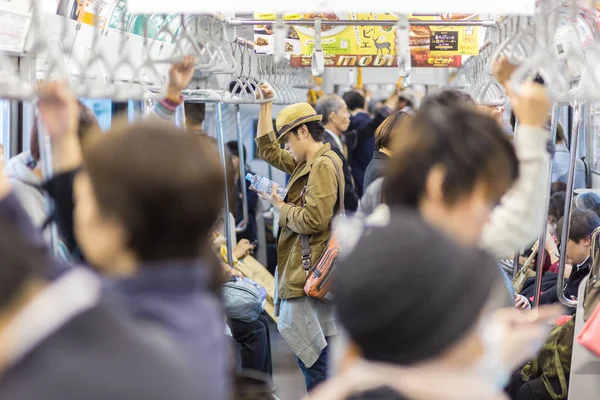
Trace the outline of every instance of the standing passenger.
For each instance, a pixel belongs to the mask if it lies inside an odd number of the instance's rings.
[[[229,386],[226,339],[223,309],[215,293],[220,289],[210,261],[216,260],[207,239],[221,209],[224,186],[216,147],[191,135],[181,135],[181,131],[169,124],[158,121],[147,121],[125,126],[114,124],[112,130],[90,142],[83,155],[77,136],[77,102],[64,86],[53,84],[41,85],[40,113],[53,141],[54,151],[61,155],[56,171],[66,176],[70,186],[74,176],[75,207],[74,214],[74,234],[86,261],[111,279],[108,287],[122,299],[128,313],[138,321],[166,334],[185,357],[196,381],[199,398],[214,400],[227,399]]]
[[[322,118],[308,103],[299,103],[284,108],[277,116],[276,123],[278,134],[273,133],[272,114],[272,104],[261,104],[256,142],[260,158],[291,176],[287,186],[288,194],[284,200],[275,194],[264,196],[280,211],[278,243],[278,264],[276,276],[276,300],[279,316],[278,327],[280,332],[297,355],[300,367],[304,374],[308,391],[326,379],[328,367],[328,339],[337,333],[334,318],[333,306],[306,296],[303,289],[306,273],[303,267],[302,234],[310,237],[310,265],[314,265],[321,255],[330,237],[331,221],[342,200],[338,198],[338,185],[345,185],[337,171],[341,171],[342,163],[329,144],[323,144],[324,129],[320,122]],[[262,89],[267,97],[273,95],[270,87],[264,85]],[[285,150],[281,148],[280,143],[285,143]]]
[[[353,149],[348,148],[350,166],[358,196],[361,197],[364,189],[363,184],[365,172],[373,156],[374,138],[370,136],[356,142]],[[364,109],[365,105],[365,97],[355,89],[344,94],[343,99],[347,105],[351,115],[350,120],[350,124],[347,131],[351,131],[367,127],[372,121],[368,112]]]
[[[324,142],[330,144],[332,150],[342,160],[345,183],[345,208],[349,211],[356,211],[358,204],[358,196],[353,181],[353,176],[348,161],[347,148],[342,141],[342,134],[347,131],[350,123],[350,116],[345,102],[338,95],[326,95],[318,100],[316,107],[316,112],[322,116],[322,124],[325,129],[325,133],[323,137]]]

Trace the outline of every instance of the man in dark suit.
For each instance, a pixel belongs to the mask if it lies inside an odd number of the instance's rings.
[[[142,332],[109,305],[102,295],[99,281],[92,272],[78,268],[66,271],[52,282],[47,279],[44,269],[49,262],[42,239],[25,238],[24,233],[35,231],[17,200],[0,176],[0,398],[4,400],[34,399],[39,400],[161,400],[168,399],[190,400],[199,398],[183,361],[162,338],[162,332],[150,330],[151,335]]]
[[[347,157],[347,148],[342,141],[342,134],[347,131],[350,124],[350,115],[346,104],[340,96],[336,95],[327,95],[319,99],[316,105],[316,113],[322,115],[322,123],[326,131],[324,139],[325,143],[329,143],[332,149],[342,161],[345,184],[345,207],[347,211],[355,211],[358,207],[358,196],[356,191]]]

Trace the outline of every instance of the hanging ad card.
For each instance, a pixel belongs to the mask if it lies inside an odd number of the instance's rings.
[[[345,20],[358,21],[397,21],[397,16],[392,13],[305,13],[303,14],[285,14],[283,20],[313,20],[318,17],[322,19],[321,43],[327,67],[397,67],[396,46],[396,23],[388,25],[360,26],[327,24],[327,21]],[[461,55],[478,55],[478,28],[469,27],[468,36],[464,27],[453,27],[449,30],[441,31],[432,31],[428,26],[412,26],[409,33],[409,41],[411,49],[412,67],[461,67]],[[286,52],[291,55],[291,66],[309,67],[314,46],[315,31],[313,25],[288,25],[286,40]],[[255,25],[254,34],[255,53],[260,54],[274,54],[274,24]],[[275,21],[275,13],[255,13],[254,18],[261,21]],[[432,20],[445,19],[442,14],[429,14],[418,18]],[[449,43],[454,37],[456,43]]]

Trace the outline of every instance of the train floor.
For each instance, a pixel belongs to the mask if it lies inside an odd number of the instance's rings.
[[[271,345],[273,365],[274,381],[276,388],[276,395],[281,400],[299,400],[306,395],[306,389],[304,377],[297,363],[297,359],[295,355],[283,338],[278,332],[275,324],[270,320]]]

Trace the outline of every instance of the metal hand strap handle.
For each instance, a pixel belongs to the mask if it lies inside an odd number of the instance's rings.
[[[582,116],[582,105],[575,102],[573,104],[574,111],[573,132],[570,150],[570,161],[565,200],[565,205],[562,230],[561,235],[561,248],[558,269],[557,286],[556,284],[558,299],[563,305],[572,308],[577,308],[577,300],[567,299],[564,292],[564,284],[567,250],[567,244],[569,239],[570,229],[571,209],[574,187],[574,183],[577,155],[577,149],[579,136],[581,128]]]
[[[246,52],[246,47],[242,45],[240,53],[240,72],[238,76],[227,82],[227,86],[223,89],[223,97],[222,102],[230,104],[254,104],[256,95],[255,92],[256,88],[249,87],[247,78],[244,72],[244,60]]]
[[[220,38],[219,42],[217,46],[218,53],[220,57],[221,70],[216,73],[223,74],[233,74],[237,70],[238,66],[234,56],[233,56],[232,52],[228,51],[224,48],[226,44],[225,29],[224,23],[217,20],[216,15],[211,22],[211,30],[213,29],[212,24],[218,23],[220,27]]]
[[[140,70],[140,75],[145,77],[144,71],[148,69],[155,79],[154,82],[148,79],[144,79],[138,82],[145,86],[154,86],[162,88],[163,86],[163,77],[156,65],[153,61],[150,51],[153,47],[149,45],[148,34],[148,19],[146,19],[144,27],[144,34],[143,49],[142,53],[143,63]]]
[[[543,273],[543,269],[545,254],[549,205],[549,200],[545,204],[545,216],[539,240],[539,249],[536,267],[536,275],[534,297],[534,301],[533,305],[535,308],[539,307]],[[552,143],[556,143],[556,139],[558,123],[558,106],[553,106],[552,110],[551,125]],[[546,193],[548,194],[547,198],[549,199],[551,190],[552,180],[548,178],[548,184]],[[552,157],[548,166],[548,177],[550,177],[552,173],[553,161],[553,157]]]
[[[132,83],[124,83],[118,84],[118,72],[122,70],[131,72],[132,80],[138,75],[138,70],[128,51],[127,46],[129,35],[126,31],[126,22],[124,14],[121,21],[122,26],[121,41],[119,48],[119,60],[112,70],[110,81],[114,88],[114,93],[109,97],[121,101],[129,100],[130,98],[143,99],[143,88]]]
[[[314,28],[315,32],[314,41],[314,46],[312,56],[311,65],[311,69],[313,76],[320,76],[324,73],[325,67],[324,55],[322,49],[321,43],[322,27],[322,22],[320,18],[316,18],[314,22]]]
[[[46,33],[43,29],[44,25],[44,19],[41,10],[40,0],[32,1],[30,10],[32,14],[32,18],[27,36],[32,38],[33,43],[28,46],[29,51],[34,54],[42,52],[47,46],[47,42]],[[61,2],[59,1],[59,7]]]
[[[166,19],[163,19],[163,25],[156,34],[154,39],[151,44],[149,49],[148,54],[153,54],[153,47],[158,43],[159,46],[162,46],[162,42],[158,39],[162,34],[165,39],[169,38],[174,47],[170,57],[166,58],[160,58],[151,60],[155,64],[172,64],[176,63],[181,62],[186,54],[186,50],[182,46],[181,41],[179,41],[177,35],[173,33],[167,23]],[[200,53],[198,48],[195,55],[197,60]],[[150,24],[150,19],[147,23]]]
[[[252,71],[252,56],[254,52],[251,50],[249,50],[249,54],[248,61],[249,65],[248,72],[246,77],[246,81],[248,86],[254,94],[253,101],[254,104],[260,104],[272,102],[274,101],[274,98],[266,99],[263,94],[259,87],[259,83],[254,79]]]
[[[206,72],[211,72],[216,73],[225,71],[223,55],[218,44],[216,42],[214,38],[213,28],[214,16],[212,21],[208,26],[209,31],[207,36],[197,34],[198,38],[203,37],[204,39],[200,53],[200,60],[207,60],[205,64],[199,64],[197,67]],[[187,28],[184,32],[187,33]],[[196,41],[193,38],[194,44]]]
[[[266,78],[262,60],[263,60],[264,56],[257,56],[257,62],[259,70],[259,74],[258,77],[259,81],[259,85],[263,83],[265,83],[270,84],[268,80]],[[271,88],[272,88],[274,92],[272,97],[267,99],[264,99],[264,103],[275,102],[277,98],[277,94],[278,92],[274,89],[272,85],[271,84]],[[261,94],[262,96],[262,91]]]

